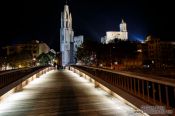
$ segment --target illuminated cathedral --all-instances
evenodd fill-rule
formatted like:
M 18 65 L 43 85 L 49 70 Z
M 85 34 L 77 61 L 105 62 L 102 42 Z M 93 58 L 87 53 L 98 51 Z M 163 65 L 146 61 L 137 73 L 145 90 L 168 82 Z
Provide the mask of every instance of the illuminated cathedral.
M 115 39 L 124 40 L 124 41 L 128 40 L 127 23 L 126 25 L 126 23 L 123 19 L 122 21 L 119 27 L 120 27 L 120 31 L 119 32 L 113 31 L 108 31 L 106 32 L 106 36 L 101 38 L 101 43 L 106 44 L 107 44 L 111 41 Z
M 84 37 L 82 36 L 80 36 L 74 37 L 74 32 L 72 26 L 72 16 L 69 10 L 69 6 L 67 4 L 64 6 L 64 10 L 61 14 L 61 20 L 60 37 L 60 44 L 61 60 L 61 64 L 62 66 L 66 66 L 71 64 L 75 64 L 76 63 L 75 59 L 76 55 L 77 47 L 79 47 L 83 42 Z

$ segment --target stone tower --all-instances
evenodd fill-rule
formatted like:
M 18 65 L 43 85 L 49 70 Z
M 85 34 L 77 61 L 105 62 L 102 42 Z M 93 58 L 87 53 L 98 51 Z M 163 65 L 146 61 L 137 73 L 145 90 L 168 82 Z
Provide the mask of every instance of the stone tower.
M 126 22 L 122 19 L 122 21 L 120 25 L 120 29 L 121 35 L 122 40 L 128 40 L 128 37 L 127 26 Z
M 64 6 L 64 10 L 61 14 L 61 21 L 60 36 L 60 44 L 61 60 L 61 65 L 64 66 L 68 65 L 73 63 L 74 60 L 73 55 L 74 54 L 73 51 L 74 47 L 73 49 L 74 39 L 73 41 L 74 36 L 74 32 L 72 28 L 72 17 L 70 12 L 69 11 L 69 6 L 67 5 Z

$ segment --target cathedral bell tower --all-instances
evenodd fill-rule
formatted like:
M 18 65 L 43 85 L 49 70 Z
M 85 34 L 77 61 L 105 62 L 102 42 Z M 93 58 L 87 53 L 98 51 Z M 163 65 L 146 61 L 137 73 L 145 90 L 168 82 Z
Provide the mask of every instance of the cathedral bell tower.
M 122 18 L 122 21 L 120 25 L 120 32 L 127 32 L 127 28 L 126 24 Z
M 128 37 L 127 26 L 126 22 L 122 19 L 122 21 L 120 25 L 121 38 L 124 40 L 128 40 Z
M 61 21 L 60 36 L 60 44 L 61 60 L 61 65 L 64 66 L 68 65 L 73 63 L 73 45 L 74 39 L 73 41 L 74 35 L 74 33 L 72 27 L 72 16 L 70 12 L 69 11 L 69 6 L 67 4 L 64 6 L 64 10 L 61 14 Z

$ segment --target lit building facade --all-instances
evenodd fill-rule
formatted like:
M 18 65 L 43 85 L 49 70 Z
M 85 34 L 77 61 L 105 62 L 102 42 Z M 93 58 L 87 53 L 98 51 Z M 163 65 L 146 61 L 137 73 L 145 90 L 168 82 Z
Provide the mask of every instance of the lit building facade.
M 84 41 L 84 36 L 80 35 L 81 36 L 75 36 L 74 39 L 74 62 L 77 63 L 77 57 L 76 59 L 78 48 L 79 46 L 80 48 Z
M 60 38 L 60 44 L 61 60 L 61 65 L 64 66 L 72 64 L 75 64 L 75 57 L 76 57 L 75 55 L 77 50 L 77 46 L 78 48 L 83 42 L 84 38 L 85 37 L 81 36 L 74 37 L 74 32 L 72 26 L 72 16 L 70 12 L 69 11 L 69 6 L 67 5 L 64 6 L 64 10 L 61 14 L 61 21 Z
M 9 55 L 18 54 L 22 52 L 23 51 L 27 51 L 31 53 L 33 57 L 34 58 L 35 58 L 41 54 L 44 53 L 48 53 L 50 50 L 49 46 L 45 43 L 43 42 L 40 43 L 39 41 L 35 40 L 32 41 L 27 43 L 19 44 L 17 44 L 9 46 L 4 47 L 2 48 L 6 51 L 6 55 L 9 56 Z
M 145 41 L 145 43 L 143 43 L 140 47 L 140 48 L 142 52 L 143 64 L 147 64 L 148 65 L 156 68 L 167 67 L 171 67 L 175 65 L 175 44 L 174 42 L 160 41 L 160 39 L 159 38 L 155 38 L 150 36 L 148 36 Z
M 110 31 L 106 32 L 106 36 L 102 37 L 101 39 L 101 43 L 106 44 L 107 44 L 115 39 L 124 40 L 124 41 L 128 40 L 128 36 L 127 27 L 126 21 L 125 23 L 123 19 L 122 21 L 119 27 L 120 27 L 120 31 L 118 32 L 114 31 Z
M 3 47 L 4 51 L 6 55 L 6 57 L 5 57 L 7 61 L 3 61 L 6 62 L 8 61 L 8 63 L 4 65 L 4 68 L 5 70 L 18 68 L 34 66 L 36 65 L 35 62 L 36 64 L 36 59 L 40 54 L 44 53 L 48 53 L 50 50 L 49 46 L 46 43 L 42 42 L 40 43 L 39 41 L 35 40 L 33 40 L 33 41 L 21 44 L 10 45 L 5 47 Z
M 72 28 L 72 17 L 70 11 L 69 13 L 69 9 L 68 5 L 66 5 L 64 6 L 64 10 L 61 14 L 61 22 L 60 37 L 60 44 L 61 60 L 61 65 L 64 66 L 68 65 L 69 64 L 73 63 L 73 44 L 74 32 Z
M 78 49 L 78 47 L 79 47 L 83 44 L 84 40 L 84 36 L 80 35 L 81 36 L 75 36 L 74 39 L 74 52 L 76 53 Z
M 123 59 L 123 65 L 126 67 L 137 67 L 154 68 L 158 68 L 156 69 L 163 68 L 174 68 L 175 66 L 175 42 L 162 41 L 158 38 L 152 37 L 153 36 L 148 36 L 145 41 L 144 43 L 137 43 L 137 54 L 135 58 Z

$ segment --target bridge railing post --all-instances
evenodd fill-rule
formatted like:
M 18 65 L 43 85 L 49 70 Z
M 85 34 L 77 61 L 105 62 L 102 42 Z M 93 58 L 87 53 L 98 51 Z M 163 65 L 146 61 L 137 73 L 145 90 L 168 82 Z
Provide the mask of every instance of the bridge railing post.
M 145 99 L 145 93 L 144 84 L 144 80 L 142 80 L 142 98 Z
M 137 79 L 138 81 L 138 86 L 137 84 L 138 90 L 138 95 L 140 98 L 140 81 L 141 80 Z
M 169 107 L 169 98 L 168 91 L 168 87 L 166 85 L 165 87 L 166 99 L 166 106 Z
M 161 86 L 162 85 L 158 84 L 159 96 L 159 103 L 162 104 L 162 95 L 161 90 Z
M 152 89 L 153 99 L 154 105 L 156 100 L 155 99 L 155 91 L 156 93 L 155 86 L 155 85 L 152 81 Z
M 130 79 L 130 85 L 131 93 L 133 93 L 133 82 L 131 77 Z
M 149 94 L 149 83 L 150 82 L 146 81 L 147 87 L 147 101 L 149 102 L 150 97 Z
M 134 94 L 136 95 L 137 94 L 136 91 L 136 79 L 134 78 L 133 77 L 134 81 Z

